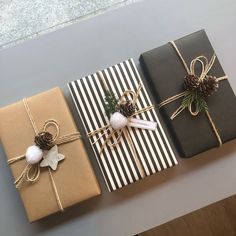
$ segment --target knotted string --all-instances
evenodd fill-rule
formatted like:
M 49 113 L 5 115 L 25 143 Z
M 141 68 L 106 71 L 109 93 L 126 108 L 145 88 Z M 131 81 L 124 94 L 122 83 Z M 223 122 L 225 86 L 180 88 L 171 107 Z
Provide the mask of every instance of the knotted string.
M 193 59 L 190 63 L 190 67 L 188 67 L 188 66 L 174 41 L 170 42 L 173 47 L 181 60 L 186 71 L 188 75 L 192 75 L 197 76 L 199 82 L 203 81 L 204 79 L 212 68 L 215 62 L 216 57 L 215 53 L 210 60 L 210 61 L 204 56 L 199 56 Z M 214 122 L 208 110 L 205 111 L 205 112 L 209 122 L 212 128 L 220 146 L 222 145 L 222 141 L 218 131 Z M 180 98 L 184 97 L 187 93 L 187 91 L 185 91 L 170 97 L 163 101 L 159 104 L 159 108 L 160 108 Z M 176 111 L 171 115 L 170 119 L 172 120 L 178 116 L 186 107 L 183 105 L 179 106 Z M 192 116 L 196 116 L 198 115 L 200 111 L 196 109 L 194 112 L 192 108 L 193 100 L 188 106 L 189 111 Z M 197 75 L 195 71 L 196 65 L 198 63 L 200 63 L 201 69 L 200 75 Z M 228 78 L 227 76 L 217 77 L 216 80 L 218 82 L 224 80 Z
M 101 134 L 99 138 L 98 138 L 91 144 L 94 144 L 100 140 L 104 135 L 108 134 L 108 136 L 106 136 L 105 140 L 101 147 L 99 154 L 101 155 L 101 154 L 106 146 L 106 145 L 110 147 L 111 148 L 115 148 L 121 141 L 122 135 L 124 135 L 124 137 L 127 141 L 128 142 L 132 152 L 135 163 L 139 171 L 142 178 L 146 177 L 145 176 L 145 172 L 143 167 L 138 157 L 137 152 L 134 145 L 128 130 L 127 126 L 123 127 L 123 128 L 118 130 L 114 130 L 110 124 L 108 124 L 95 130 L 88 133 L 88 137 L 91 137 L 97 134 L 103 133 Z M 130 96 L 131 98 L 130 102 L 134 104 L 137 102 L 142 86 L 143 85 L 139 84 L 136 92 L 129 90 L 125 91 L 121 96 L 118 102 L 118 104 L 120 104 L 124 102 L 126 102 L 126 97 Z M 127 118 L 129 119 L 134 116 L 147 111 L 154 109 L 154 105 L 151 105 L 137 111 L 131 116 Z
M 57 121 L 52 119 L 50 119 L 45 122 L 43 127 L 43 131 L 45 131 L 50 127 L 54 127 L 55 131 L 56 131 L 54 136 L 53 137 L 53 144 L 55 145 L 59 145 L 69 143 L 67 142 L 72 142 L 81 138 L 81 136 L 79 132 L 72 133 L 65 135 L 59 137 L 60 131 L 60 127 Z M 16 188 L 19 188 L 22 184 L 24 182 L 28 182 L 33 183 L 35 182 L 39 179 L 40 175 L 40 168 L 39 163 L 33 165 L 31 164 L 27 164 L 19 176 L 15 181 Z M 49 178 L 50 178 L 58 206 L 60 210 L 60 211 L 64 211 L 59 195 L 50 167 L 48 167 Z M 30 121 L 36 136 L 39 132 L 29 106 L 26 98 L 22 100 Z M 25 159 L 25 154 L 12 158 L 8 160 L 8 164 L 10 165 L 21 160 Z

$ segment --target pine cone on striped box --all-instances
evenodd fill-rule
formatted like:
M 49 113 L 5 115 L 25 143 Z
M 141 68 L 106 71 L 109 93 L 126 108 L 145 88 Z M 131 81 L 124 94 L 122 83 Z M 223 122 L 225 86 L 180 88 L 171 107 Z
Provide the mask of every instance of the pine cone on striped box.
M 199 84 L 200 84 L 199 79 L 197 76 L 188 74 L 188 75 L 185 76 L 184 81 L 184 89 L 190 91 L 196 90 L 198 88 Z
M 204 79 L 199 85 L 198 91 L 199 90 L 202 94 L 202 95 L 206 97 L 211 95 L 215 92 L 216 92 L 219 86 L 218 83 L 217 78 L 214 76 L 209 76 L 207 75 Z
M 132 116 L 135 112 L 137 108 L 137 105 L 130 101 L 127 101 L 127 102 L 119 104 L 117 107 L 117 111 L 121 113 L 123 115 L 127 117 L 128 117 Z

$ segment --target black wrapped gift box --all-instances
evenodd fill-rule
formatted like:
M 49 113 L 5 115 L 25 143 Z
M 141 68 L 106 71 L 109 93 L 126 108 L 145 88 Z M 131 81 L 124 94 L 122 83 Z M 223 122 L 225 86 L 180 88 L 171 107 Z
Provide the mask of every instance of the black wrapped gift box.
M 181 104 L 181 98 L 162 107 L 160 110 L 165 119 L 179 151 L 181 157 L 190 157 L 219 145 L 218 141 L 204 111 L 195 116 L 192 116 L 187 109 L 182 112 L 173 120 L 169 119 L 173 113 Z M 151 86 L 158 104 L 166 99 L 184 91 L 183 86 L 184 77 L 187 73 L 181 60 L 171 44 L 167 44 L 141 54 L 140 59 L 141 66 L 147 79 Z M 206 99 L 209 109 L 210 114 L 219 133 L 223 143 L 236 138 L 236 98 L 228 80 L 219 81 L 219 86 L 218 91 Z M 203 55 L 209 59 L 214 55 L 214 50 L 204 30 L 201 30 L 179 39 L 174 42 L 177 46 L 188 66 L 193 58 Z M 217 57 L 214 65 L 208 74 L 213 76 L 220 77 L 225 75 Z

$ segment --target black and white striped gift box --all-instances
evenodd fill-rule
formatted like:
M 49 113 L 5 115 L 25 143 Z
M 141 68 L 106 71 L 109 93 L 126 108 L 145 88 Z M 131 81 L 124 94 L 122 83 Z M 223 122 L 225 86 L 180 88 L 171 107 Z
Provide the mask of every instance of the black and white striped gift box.
M 146 120 L 156 121 L 158 125 L 155 131 L 146 130 L 128 127 L 128 129 L 139 159 L 147 176 L 176 165 L 177 161 L 168 140 L 160 123 L 155 110 L 150 110 L 136 116 L 138 118 Z M 101 147 L 105 140 L 105 134 L 97 143 L 91 144 L 100 136 L 98 135 L 95 137 L 91 137 L 90 142 L 93 149 L 109 190 L 112 191 L 121 188 L 142 178 L 136 165 L 133 156 L 131 148 L 127 141 L 123 137 L 117 147 L 111 148 L 106 146 L 103 152 L 99 154 Z M 109 123 L 109 119 L 106 115 L 104 107 L 104 92 L 97 73 L 96 73 L 69 83 L 68 86 L 81 119 L 87 133 L 95 130 Z M 119 98 L 125 90 L 130 90 L 136 91 L 139 83 L 143 84 L 133 60 L 130 59 L 121 63 L 117 64 L 102 71 L 106 83 L 109 89 L 113 91 Z M 148 93 L 143 85 L 137 104 L 139 109 L 152 105 Z

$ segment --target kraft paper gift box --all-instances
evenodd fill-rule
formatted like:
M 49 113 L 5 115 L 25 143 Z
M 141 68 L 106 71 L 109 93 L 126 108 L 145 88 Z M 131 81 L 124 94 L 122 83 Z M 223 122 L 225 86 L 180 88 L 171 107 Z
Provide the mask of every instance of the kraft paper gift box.
M 192 116 L 187 108 L 172 120 L 170 118 L 174 112 L 181 104 L 182 97 L 160 108 L 161 113 L 165 119 L 181 156 L 187 158 L 210 149 L 221 145 L 212 126 L 213 123 L 222 143 L 232 140 L 236 137 L 236 97 L 230 85 L 230 78 L 218 81 L 218 90 L 208 97 L 206 97 L 206 102 L 212 121 L 211 123 L 205 113 L 201 112 L 196 116 Z M 143 53 L 140 55 L 140 62 L 147 80 L 149 82 L 156 99 L 157 104 L 159 104 L 167 99 L 184 91 L 183 82 L 186 75 L 186 70 L 181 59 L 170 42 L 164 45 Z M 175 41 L 175 44 L 186 63 L 188 67 L 193 59 L 199 56 L 205 56 L 209 62 L 215 53 L 204 29 L 200 31 L 190 34 Z M 217 57 L 207 75 L 218 78 L 226 76 L 224 71 Z M 195 70 L 198 74 L 201 70 L 201 65 L 199 62 L 195 64 Z
M 19 190 L 29 221 L 33 222 L 51 214 L 57 212 L 73 205 L 100 194 L 100 189 L 89 160 L 81 138 L 59 145 L 57 150 L 66 157 L 58 163 L 58 168 L 54 171 L 47 168 L 40 168 L 40 174 L 38 180 L 33 183 L 23 183 Z M 6 153 L 7 159 L 9 160 L 25 153 L 26 149 L 33 144 L 35 135 L 30 118 L 22 100 L 16 103 L 0 109 L 0 129 L 1 141 Z M 45 121 L 52 119 L 58 121 L 60 133 L 58 137 L 69 134 L 77 133 L 77 129 L 63 94 L 59 88 L 55 88 L 45 92 L 26 99 L 27 105 L 36 127 L 40 131 L 44 125 Z M 26 165 L 26 161 L 24 157 L 23 159 L 11 164 L 10 167 L 15 180 L 19 177 Z M 55 132 L 54 127 L 49 127 L 52 133 Z M 52 180 L 58 193 L 56 195 Z M 51 173 L 53 179 L 49 178 Z M 60 201 L 60 207 L 58 201 Z
M 104 134 L 99 140 L 100 134 L 89 138 L 92 147 L 102 172 L 109 191 L 114 191 L 150 175 L 176 165 L 177 161 L 165 133 L 154 109 L 136 115 L 135 117 L 143 120 L 156 121 L 158 127 L 153 131 L 130 127 L 126 129 L 129 134 L 132 141 L 128 140 L 127 136 L 123 132 L 119 144 L 113 148 L 105 146 L 101 153 L 101 149 L 109 134 Z M 105 94 L 100 79 L 101 73 L 106 85 L 113 92 L 115 96 L 119 97 L 127 90 L 136 91 L 139 84 L 143 85 L 137 100 L 137 107 L 140 109 L 152 105 L 149 96 L 132 59 L 123 62 L 110 67 L 104 70 L 71 82 L 68 86 L 87 134 L 109 123 L 109 120 L 104 107 L 104 100 Z M 135 161 L 134 152 L 136 152 L 138 161 Z M 130 146 L 134 145 L 134 149 Z

